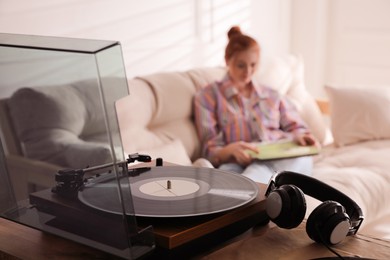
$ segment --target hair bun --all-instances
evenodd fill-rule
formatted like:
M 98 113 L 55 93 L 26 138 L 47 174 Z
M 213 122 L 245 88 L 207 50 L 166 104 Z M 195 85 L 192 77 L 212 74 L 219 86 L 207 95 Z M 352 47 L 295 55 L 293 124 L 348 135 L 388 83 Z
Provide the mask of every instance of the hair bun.
M 241 30 L 239 26 L 233 26 L 228 32 L 227 34 L 229 39 L 230 39 L 235 36 L 239 35 L 243 35 L 242 34 Z

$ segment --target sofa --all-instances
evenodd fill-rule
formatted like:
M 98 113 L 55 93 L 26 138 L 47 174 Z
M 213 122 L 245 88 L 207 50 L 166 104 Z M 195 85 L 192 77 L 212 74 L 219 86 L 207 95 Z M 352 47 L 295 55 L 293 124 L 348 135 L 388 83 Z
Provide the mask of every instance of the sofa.
M 113 88 L 104 97 L 106 101 L 113 105 L 109 106 L 104 106 L 96 79 L 83 80 L 66 84 L 22 87 L 16 90 L 10 97 L 0 100 L 0 131 L 5 152 L 8 171 L 13 182 L 17 199 L 27 198 L 29 193 L 41 189 L 55 186 L 55 174 L 58 170 L 66 168 L 79 169 L 100 165 L 112 162 L 114 157 L 121 160 L 124 155 L 120 140 L 114 101 L 128 94 L 126 78 L 105 77 L 105 83 Z M 110 136 L 112 140 L 114 155 L 113 155 L 109 140 Z M 110 126 L 111 136 L 108 135 L 107 126 Z M 106 121 L 104 116 L 105 112 L 110 120 Z
M 118 118 L 124 151 L 136 151 L 148 153 L 153 157 L 161 157 L 168 161 L 179 164 L 186 165 L 210 166 L 207 161 L 201 158 L 200 149 L 200 144 L 193 121 L 193 97 L 196 91 L 214 81 L 222 78 L 227 73 L 224 67 L 215 67 L 213 68 L 198 68 L 183 72 L 173 72 L 157 73 L 136 78 L 129 80 L 129 95 L 118 102 L 117 107 Z M 271 86 L 276 86 L 280 92 L 289 96 L 298 109 L 300 113 L 312 130 L 314 134 L 321 142 L 325 142 L 327 133 L 326 126 L 316 102 L 305 89 L 303 82 L 303 67 L 300 58 L 292 56 L 287 58 L 272 59 L 265 64 L 256 79 L 262 83 Z M 137 114 L 131 111 L 139 111 Z
M 304 81 L 304 64 L 301 57 L 289 55 L 285 57 L 272 57 L 263 59 L 261 67 L 254 80 L 274 88 L 290 98 L 313 133 L 323 146 L 321 153 L 314 157 L 313 176 L 347 194 L 359 204 L 365 216 L 360 232 L 380 238 L 390 238 L 390 208 L 386 206 L 390 204 L 390 172 L 390 161 L 387 157 L 390 153 L 390 114 L 386 111 L 390 104 L 390 87 L 365 88 L 356 86 L 326 86 L 327 100 L 315 100 L 306 88 Z M 118 117 L 120 126 L 124 151 L 136 151 L 149 154 L 155 158 L 160 157 L 167 161 L 182 165 L 191 165 L 197 167 L 214 167 L 200 155 L 200 145 L 193 122 L 192 101 L 195 91 L 222 77 L 226 73 L 224 68 L 198 68 L 183 72 L 166 72 L 138 77 L 129 80 L 130 95 L 126 97 L 117 104 Z M 308 209 L 306 216 L 321 202 L 307 196 Z M 139 113 L 129 113 L 132 111 L 139 111 Z
M 390 119 L 385 110 L 390 103 L 390 88 L 383 87 L 371 88 L 357 88 L 353 86 L 327 86 L 330 113 L 323 114 L 327 109 L 323 102 L 317 102 L 307 90 L 304 81 L 304 65 L 301 57 L 289 55 L 285 57 L 267 57 L 262 60 L 261 67 L 254 80 L 274 88 L 293 102 L 313 133 L 323 146 L 321 153 L 314 157 L 314 165 L 313 176 L 344 192 L 356 201 L 361 207 L 365 216 L 361 231 L 373 236 L 383 238 L 390 238 L 390 209 L 384 205 L 389 205 L 390 175 L 387 171 L 390 167 L 390 161 L 386 157 L 390 151 Z M 193 121 L 193 113 L 192 104 L 194 93 L 199 89 L 214 81 L 222 78 L 226 72 L 225 67 L 203 67 L 184 71 L 164 72 L 136 77 L 128 80 L 129 95 L 121 98 L 115 102 L 116 112 L 120 132 L 111 134 L 120 135 L 122 145 L 117 152 L 119 156 L 136 152 L 149 154 L 152 158 L 162 157 L 165 161 L 181 165 L 200 167 L 214 167 L 206 159 L 202 158 L 200 144 Z M 35 179 L 42 186 L 50 186 L 53 182 L 53 170 L 62 167 L 56 162 L 49 162 L 19 155 L 33 164 L 38 164 L 35 177 L 22 177 L 33 183 Z M 308 214 L 320 202 L 308 197 Z M 18 186 L 22 175 L 11 176 L 14 186 Z M 89 98 L 80 101 L 80 105 L 89 103 Z M 99 118 L 99 113 L 92 109 L 90 113 Z M 101 139 L 94 139 L 93 142 L 105 145 Z M 14 136 L 14 142 L 19 143 L 20 136 Z M 78 95 L 71 87 L 64 88 Z M 86 125 L 81 129 L 95 129 Z M 83 157 L 89 159 L 90 155 L 84 153 Z

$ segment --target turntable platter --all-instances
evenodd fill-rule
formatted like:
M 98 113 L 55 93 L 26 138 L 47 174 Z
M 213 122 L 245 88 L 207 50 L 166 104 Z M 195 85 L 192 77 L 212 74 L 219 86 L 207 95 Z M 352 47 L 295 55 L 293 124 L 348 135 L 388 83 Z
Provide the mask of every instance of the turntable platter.
M 130 183 L 132 202 L 124 200 L 124 203 L 133 203 L 135 215 L 146 217 L 186 217 L 212 214 L 227 211 L 244 205 L 255 199 L 258 193 L 258 185 L 253 181 L 241 175 L 210 168 L 203 168 L 184 166 L 165 166 L 163 167 L 152 167 L 136 176 L 128 177 Z M 118 185 L 115 176 L 106 176 L 85 185 L 78 193 L 78 197 L 81 202 L 96 209 L 117 214 L 121 214 L 122 208 L 118 197 L 111 194 L 118 194 L 117 189 Z

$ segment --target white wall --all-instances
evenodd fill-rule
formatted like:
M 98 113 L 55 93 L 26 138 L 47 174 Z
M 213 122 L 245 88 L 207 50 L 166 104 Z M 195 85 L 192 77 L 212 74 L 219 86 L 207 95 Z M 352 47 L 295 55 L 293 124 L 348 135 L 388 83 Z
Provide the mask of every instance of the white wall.
M 239 24 L 245 32 L 268 39 L 266 45 L 271 46 L 270 51 L 277 52 L 278 46 L 273 46 L 269 43 L 276 37 L 280 39 L 280 23 L 270 14 L 269 9 L 274 15 L 280 5 L 280 1 L 266 0 L 257 1 L 245 0 L 236 1 L 232 0 L 147 0 L 143 1 L 131 0 L 80 0 L 36 0 L 32 1 L 24 0 L 0 0 L 0 32 L 71 37 L 97 39 L 116 40 L 121 41 L 128 77 L 152 73 L 157 71 L 176 70 L 181 70 L 199 66 L 205 66 L 224 65 L 223 52 L 227 39 L 226 32 L 233 25 Z M 259 17 L 263 17 L 261 23 L 253 22 L 253 15 L 256 22 Z M 273 25 L 278 30 L 277 34 L 272 29 Z
M 233 25 L 240 25 L 244 31 L 259 40 L 263 50 L 263 56 L 284 55 L 288 53 L 302 54 L 305 62 L 305 76 L 307 88 L 315 97 L 325 97 L 323 86 L 328 83 L 341 84 L 355 84 L 360 82 L 364 84 L 390 84 L 390 55 L 388 46 L 390 46 L 390 1 L 386 0 L 215 0 L 146 0 L 142 1 L 130 0 L 33 0 L 0 0 L 0 32 L 115 40 L 121 41 L 128 78 L 160 71 L 181 70 L 201 66 L 223 65 L 223 51 L 227 40 L 226 32 Z
M 262 52 L 265 57 L 277 55 L 285 55 L 290 54 L 290 41 L 291 13 L 291 0 L 253 0 L 251 8 L 251 26 L 249 30 L 252 36 L 258 40 L 262 48 Z
M 330 35 L 328 43 L 328 55 L 329 59 L 327 65 L 327 83 L 334 83 L 346 85 L 381 85 L 385 84 L 390 86 L 390 1 L 386 0 L 332 0 L 330 3 L 330 10 L 333 19 L 330 20 L 328 34 Z
M 390 85 L 390 1 L 384 0 L 292 0 L 291 39 L 291 53 L 302 53 L 305 63 L 305 77 L 307 88 L 315 97 L 327 98 L 323 87 L 328 84 L 344 86 L 354 86 L 363 85 L 367 86 L 378 85 Z
M 127 76 L 131 77 L 164 71 L 183 70 L 195 67 L 224 65 L 224 51 L 227 41 L 227 30 L 234 25 L 239 25 L 244 32 L 259 40 L 262 47 L 263 57 L 289 53 L 290 9 L 290 0 L 157 0 L 146 0 L 142 1 L 132 0 L 72 0 L 36 0 L 32 1 L 24 0 L 0 0 L 0 33 L 11 33 L 54 36 L 110 40 L 115 40 L 121 42 Z M 12 78 L 6 81 L 5 77 L 14 77 L 13 74 L 0 71 L 0 75 L 4 85 L 0 97 L 9 95 L 19 82 L 31 82 L 30 78 L 16 80 Z
M 329 17 L 328 10 L 328 0 L 293 0 L 292 8 L 291 27 L 291 52 L 301 54 L 305 62 L 305 78 L 306 86 L 313 95 L 319 97 L 324 96 L 323 87 L 325 79 L 325 67 L 327 56 L 327 39 L 328 21 Z

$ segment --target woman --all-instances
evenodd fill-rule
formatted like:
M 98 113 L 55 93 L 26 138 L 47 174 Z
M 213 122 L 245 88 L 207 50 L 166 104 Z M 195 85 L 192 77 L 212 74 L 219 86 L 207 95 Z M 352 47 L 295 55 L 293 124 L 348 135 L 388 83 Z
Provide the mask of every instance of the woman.
M 203 156 L 210 160 L 213 165 L 220 169 L 240 173 L 258 182 L 267 183 L 275 172 L 285 170 L 300 172 L 306 174 L 311 174 L 312 158 L 308 156 L 289 159 L 262 161 L 255 160 L 247 151 L 260 152 L 254 142 L 274 141 L 287 138 L 294 139 L 299 145 L 310 145 L 317 144 L 317 142 L 291 103 L 275 91 L 265 86 L 258 86 L 252 81 L 252 77 L 259 65 L 260 53 L 260 46 L 254 39 L 242 33 L 239 27 L 235 26 L 229 30 L 228 35 L 229 40 L 225 52 L 225 60 L 227 67 L 227 74 L 221 81 L 217 81 L 201 90 L 197 93 L 194 100 L 195 120 L 199 136 L 202 142 L 203 150 Z

